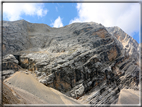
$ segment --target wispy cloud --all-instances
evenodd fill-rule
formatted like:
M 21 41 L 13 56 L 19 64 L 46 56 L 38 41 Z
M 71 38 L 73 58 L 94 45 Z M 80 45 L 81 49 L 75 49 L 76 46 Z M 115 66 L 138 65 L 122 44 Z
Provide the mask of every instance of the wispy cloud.
M 60 28 L 58 27 L 63 27 L 63 24 L 61 19 L 59 15 L 58 18 L 53 22 L 55 23 L 50 24 L 54 27 Z
M 70 23 L 77 22 L 87 22 L 92 21 L 103 24 L 104 26 L 109 27 L 114 26 L 118 26 L 124 30 L 124 31 L 130 35 L 134 34 L 133 33 L 133 32 L 137 32 L 139 31 L 140 15 L 140 4 L 138 3 L 78 3 L 76 9 L 77 7 L 78 15 L 78 16 L 71 20 Z
M 46 15 L 48 11 L 47 9 L 44 9 L 44 4 L 42 3 L 3 3 L 3 13 L 4 15 L 2 16 L 10 21 L 18 20 L 22 18 L 22 15 L 28 15 L 32 16 L 36 15 L 40 17 L 42 17 Z

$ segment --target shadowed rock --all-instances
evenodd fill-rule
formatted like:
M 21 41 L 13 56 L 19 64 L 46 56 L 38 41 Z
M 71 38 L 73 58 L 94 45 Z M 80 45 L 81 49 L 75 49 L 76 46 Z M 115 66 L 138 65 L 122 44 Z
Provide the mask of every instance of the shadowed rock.
M 11 54 L 8 54 L 4 56 L 2 62 L 2 75 L 3 79 L 7 78 L 14 73 L 20 69 L 22 68 L 19 66 L 19 61 L 15 58 L 16 57 Z
M 80 100 L 85 103 L 96 104 L 109 104 L 116 103 L 119 95 L 120 90 L 123 88 L 134 88 L 138 86 L 139 82 L 139 74 L 140 70 L 138 62 L 139 51 L 139 47 L 137 42 L 131 37 L 124 32 L 118 27 L 107 28 L 100 24 L 94 23 L 74 23 L 70 25 L 64 27 L 58 28 L 52 28 L 44 24 L 35 24 L 20 20 L 21 21 L 8 22 L 4 21 L 3 32 L 3 53 L 6 54 L 10 53 L 15 55 L 19 55 L 19 62 L 20 66 L 24 68 L 29 70 L 37 75 L 37 79 L 42 83 L 47 86 L 54 88 L 67 95 Z

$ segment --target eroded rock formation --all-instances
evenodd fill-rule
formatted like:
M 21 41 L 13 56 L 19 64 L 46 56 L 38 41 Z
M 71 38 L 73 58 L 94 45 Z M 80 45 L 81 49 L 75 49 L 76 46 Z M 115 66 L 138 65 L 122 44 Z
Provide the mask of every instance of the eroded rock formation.
M 14 73 L 20 69 L 22 69 L 19 65 L 19 61 L 15 58 L 16 57 L 11 54 L 8 54 L 4 56 L 2 62 L 2 67 L 3 71 L 2 75 L 3 79 L 7 78 Z
M 138 62 L 139 60 L 139 46 L 137 42 L 118 27 L 107 28 L 100 24 L 94 23 L 74 23 L 70 25 L 64 27 L 58 28 L 52 28 L 44 24 L 35 24 L 31 23 L 21 20 L 22 21 L 8 22 L 3 21 L 3 54 L 13 54 L 19 56 L 19 63 L 22 68 L 27 69 L 36 74 L 40 82 L 47 86 L 52 87 L 71 97 L 82 100 L 82 102 L 86 103 L 95 104 L 109 104 L 116 103 L 119 95 L 120 90 L 123 88 L 132 88 L 137 89 L 137 85 L 139 84 L 139 74 L 140 70 Z

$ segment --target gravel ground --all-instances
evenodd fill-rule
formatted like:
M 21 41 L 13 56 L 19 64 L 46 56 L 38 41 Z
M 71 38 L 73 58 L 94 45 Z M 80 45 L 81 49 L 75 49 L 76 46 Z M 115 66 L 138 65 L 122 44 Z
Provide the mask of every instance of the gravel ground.
M 139 104 L 139 91 L 136 91 L 132 89 L 123 89 L 120 91 L 119 100 L 118 98 L 118 103 L 116 104 Z
M 22 101 L 18 95 L 16 95 L 16 94 L 10 87 L 5 84 L 3 84 L 3 96 L 2 101 L 3 99 L 3 104 L 24 104 L 25 103 L 23 99 Z
M 16 94 L 16 96 L 19 96 L 22 101 L 23 99 L 25 103 L 26 101 L 26 104 L 48 104 L 48 103 L 40 99 L 34 95 L 24 90 L 17 87 L 12 86 L 13 85 L 7 85 L 10 87 L 11 87 L 11 88 Z
M 72 98 L 70 98 L 66 96 L 58 91 L 52 88 L 47 87 L 44 85 L 38 82 L 35 77 L 31 74 L 30 73 L 26 74 L 23 72 L 17 72 L 14 74 L 9 78 L 4 81 L 7 85 L 13 89 L 13 90 L 27 101 L 27 103 L 34 104 L 38 103 L 49 104 L 80 104 L 80 102 Z

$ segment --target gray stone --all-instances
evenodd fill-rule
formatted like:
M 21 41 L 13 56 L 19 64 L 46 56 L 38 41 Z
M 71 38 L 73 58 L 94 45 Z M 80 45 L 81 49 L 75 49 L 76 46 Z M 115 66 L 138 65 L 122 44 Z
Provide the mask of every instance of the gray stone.
M 4 70 L 3 69 L 2 74 L 3 79 L 5 79 L 9 77 L 16 72 L 13 70 Z
M 40 79 L 39 82 L 45 85 L 47 84 L 47 83 L 46 79 Z
M 2 63 L 2 70 L 12 70 L 17 71 L 22 68 L 19 66 L 19 62 L 15 57 L 15 56 L 11 54 L 6 54 L 8 55 L 3 56 Z
M 12 22 L 4 21 L 3 40 L 3 54 L 10 54 L 19 55 L 20 66 L 31 71 L 34 71 L 38 78 L 40 82 L 46 85 L 56 89 L 64 93 L 71 93 L 67 94 L 75 98 L 86 96 L 84 100 L 86 103 L 99 104 L 110 104 L 117 100 L 119 91 L 120 90 L 125 87 L 132 88 L 139 84 L 138 79 L 139 81 L 140 64 L 139 66 L 139 54 L 140 48 L 137 42 L 133 38 L 128 35 L 121 29 L 117 27 L 106 27 L 100 24 L 94 23 L 75 23 L 59 28 L 52 28 L 47 25 L 43 24 L 34 24 L 21 20 L 19 21 L 14 21 Z M 98 90 L 98 94 L 93 94 L 94 90 Z M 108 94 L 106 90 L 110 91 Z M 103 97 L 98 97 L 101 95 Z
M 76 86 L 72 89 L 74 90 L 70 90 L 72 91 L 70 92 L 72 97 L 78 98 L 77 97 L 82 95 L 84 92 L 84 88 L 83 84 L 80 84 Z

